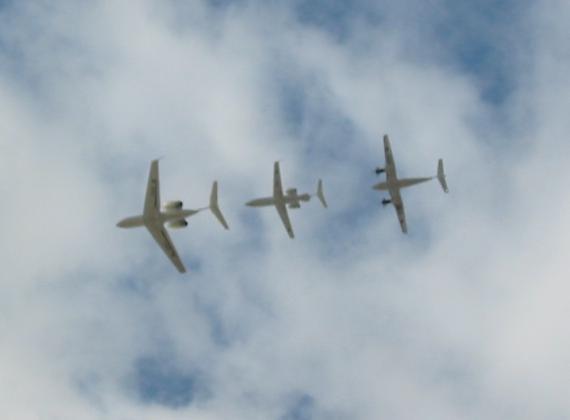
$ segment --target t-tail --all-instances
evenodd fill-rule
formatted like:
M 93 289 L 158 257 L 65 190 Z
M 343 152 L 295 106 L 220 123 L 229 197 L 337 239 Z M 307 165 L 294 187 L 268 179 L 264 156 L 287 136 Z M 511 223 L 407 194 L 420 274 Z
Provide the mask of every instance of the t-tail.
M 442 159 L 439 159 L 438 164 L 437 174 L 437 178 L 442 188 L 445 193 L 448 193 L 449 191 L 446 180 L 446 176 L 444 172 L 443 161 Z
M 230 228 L 229 227 L 219 207 L 218 202 L 218 184 L 216 180 L 213 184 L 211 193 L 210 198 L 210 204 L 209 208 L 213 214 L 226 230 Z
M 328 208 L 328 205 L 325 198 L 323 190 L 323 184 L 321 179 L 319 179 L 318 184 L 317 191 L 316 195 L 323 206 L 323 207 Z

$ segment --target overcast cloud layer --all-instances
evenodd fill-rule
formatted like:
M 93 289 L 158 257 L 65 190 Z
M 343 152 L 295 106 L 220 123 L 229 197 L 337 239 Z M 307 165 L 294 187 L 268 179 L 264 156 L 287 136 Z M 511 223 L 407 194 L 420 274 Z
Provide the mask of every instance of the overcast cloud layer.
M 507 1 L 262 1 L 103 0 L 90 2 L 33 0 L 0 2 L 0 172 L 2 176 L 0 216 L 0 417 L 8 419 L 249 419 L 305 420 L 312 419 L 569 419 L 570 352 L 567 251 L 570 247 L 569 196 L 570 110 L 570 3 L 561 0 Z M 232 228 L 226 233 L 208 213 L 192 217 L 188 228 L 171 234 L 190 273 L 180 277 L 144 230 L 117 230 L 116 221 L 141 210 L 149 161 L 161 156 L 162 199 L 180 199 L 191 209 L 206 205 L 212 180 L 219 180 L 221 205 Z M 389 132 L 400 176 L 433 175 L 438 157 L 445 159 L 451 193 L 445 196 L 434 182 L 404 192 L 410 235 L 401 234 L 392 208 L 381 208 L 372 168 L 383 163 L 381 136 Z M 322 176 L 330 208 L 324 211 L 316 201 L 290 214 L 298 238 L 289 241 L 273 209 L 247 209 L 242 203 L 271 192 L 271 168 L 280 159 L 285 186 L 312 192 Z

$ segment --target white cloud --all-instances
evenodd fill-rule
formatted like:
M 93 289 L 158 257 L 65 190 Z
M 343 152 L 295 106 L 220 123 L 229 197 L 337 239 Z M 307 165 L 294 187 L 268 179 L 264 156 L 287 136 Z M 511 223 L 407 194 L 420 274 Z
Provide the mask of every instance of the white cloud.
M 537 1 L 515 24 L 525 29 L 533 44 L 523 47 L 508 33 L 496 42 L 511 45 L 515 92 L 499 105 L 481 99 L 481 81 L 451 65 L 428 26 L 441 18 L 442 9 L 423 10 L 421 17 L 386 3 L 387 20 L 352 19 L 345 37 L 299 21 L 289 7 L 246 2 L 215 9 L 203 3 L 103 1 L 91 4 L 32 2 L 0 8 L 0 141 L 3 202 L 0 222 L 3 275 L 0 281 L 0 405 L 9 419 L 281 418 L 306 396 L 313 418 L 404 419 L 563 418 L 570 412 L 566 397 L 570 345 L 563 321 L 568 318 L 565 252 L 569 243 L 567 146 L 568 58 L 565 53 L 568 7 L 564 2 Z M 171 235 L 192 273 L 179 277 L 145 231 L 126 232 L 115 229 L 116 220 L 141 207 L 149 160 L 160 155 L 163 199 L 183 199 L 190 208 L 205 205 L 213 178 L 221 182 L 222 203 L 233 230 L 224 233 L 210 215 L 192 217 L 188 230 Z M 445 158 L 452 194 L 444 197 L 436 183 L 405 193 L 411 235 L 402 237 L 391 209 L 379 208 L 371 169 L 382 161 L 380 137 L 390 132 L 401 175 L 432 174 L 437 157 Z M 243 208 L 245 200 L 271 192 L 271 162 L 281 158 L 285 182 L 311 191 L 318 176 L 324 178 L 330 209 L 325 211 L 316 202 L 291 215 L 298 238 L 289 242 L 274 212 Z M 146 358 L 202 382 L 203 392 L 186 408 L 162 406 L 137 394 L 137 363 Z

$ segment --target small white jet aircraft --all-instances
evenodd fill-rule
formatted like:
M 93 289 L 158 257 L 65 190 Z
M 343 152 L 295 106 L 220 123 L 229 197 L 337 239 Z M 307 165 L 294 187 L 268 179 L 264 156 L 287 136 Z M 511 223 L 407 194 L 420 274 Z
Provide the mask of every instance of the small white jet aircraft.
M 275 206 L 280 217 L 290 238 L 294 238 L 294 234 L 288 214 L 287 207 L 291 209 L 297 209 L 301 207 L 301 202 L 309 202 L 312 197 L 316 196 L 326 209 L 328 206 L 324 196 L 322 180 L 318 181 L 317 193 L 313 196 L 307 193 L 299 195 L 296 188 L 290 188 L 284 193 L 282 185 L 279 162 L 274 162 L 273 196 L 253 200 L 246 203 L 247 206 L 254 207 L 258 207 Z
M 164 225 L 166 223 L 168 227 L 173 229 L 184 228 L 188 225 L 187 218 L 208 209 L 212 212 L 225 229 L 229 229 L 228 225 L 218 206 L 218 189 L 217 182 L 214 182 L 212 187 L 209 207 L 202 208 L 194 210 L 190 209 L 183 209 L 183 203 L 180 201 L 170 201 L 165 203 L 162 212 L 160 206 L 160 193 L 158 160 L 153 160 L 151 163 L 144 205 L 143 214 L 126 218 L 120 221 L 117 226 L 123 228 L 133 228 L 145 226 L 158 244 L 180 273 L 184 273 L 186 269 L 181 261 L 175 248 Z
M 448 193 L 448 187 L 446 182 L 446 178 L 443 167 L 443 159 L 438 160 L 437 176 L 416 178 L 398 178 L 394 160 L 388 135 L 384 135 L 385 168 L 376 168 L 375 173 L 378 175 L 382 173 L 386 173 L 386 181 L 374 185 L 372 189 L 383 191 L 388 191 L 390 195 L 390 199 L 383 198 L 382 205 L 385 206 L 390 203 L 394 205 L 400 224 L 402 232 L 407 234 L 407 227 L 404 207 L 400 192 L 400 189 L 428 181 L 437 178 L 444 192 Z

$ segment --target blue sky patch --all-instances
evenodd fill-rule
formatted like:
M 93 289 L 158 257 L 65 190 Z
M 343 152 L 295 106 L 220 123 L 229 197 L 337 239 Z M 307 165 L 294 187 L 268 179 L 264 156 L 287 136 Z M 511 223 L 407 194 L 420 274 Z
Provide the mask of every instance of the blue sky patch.
M 189 373 L 183 372 L 170 364 L 167 360 L 153 357 L 140 358 L 135 364 L 134 369 L 134 381 L 136 393 L 139 399 L 146 403 L 157 404 L 173 408 L 178 408 L 192 404 L 196 399 L 207 395 L 206 389 L 199 373 Z
M 460 1 L 461 2 L 446 0 L 444 4 L 442 16 L 434 26 L 435 37 L 440 40 L 447 53 L 460 69 L 476 78 L 479 82 L 483 99 L 492 104 L 501 104 L 513 90 L 516 82 L 513 78 L 513 58 L 512 41 L 525 36 L 515 22 L 520 22 L 521 16 L 525 14 L 528 9 L 528 3 L 524 1 L 505 0 Z
M 311 395 L 307 394 L 303 394 L 294 400 L 291 406 L 288 410 L 279 420 L 309 420 L 313 419 L 316 403 L 314 399 Z

